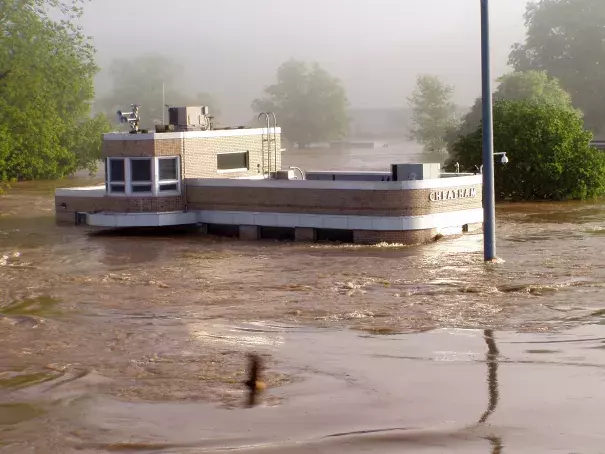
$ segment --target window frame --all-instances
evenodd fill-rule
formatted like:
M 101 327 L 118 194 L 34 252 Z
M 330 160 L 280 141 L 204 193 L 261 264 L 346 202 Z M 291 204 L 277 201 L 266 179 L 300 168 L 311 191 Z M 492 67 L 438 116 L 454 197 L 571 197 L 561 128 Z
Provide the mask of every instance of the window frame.
M 108 194 L 120 196 L 126 196 L 128 189 L 128 159 L 123 157 L 113 157 L 111 158 L 106 158 L 106 182 L 107 186 L 106 189 Z M 123 161 L 124 169 L 124 180 L 112 180 L 112 167 L 111 162 L 112 160 L 119 161 Z M 124 185 L 124 191 L 115 191 L 111 188 L 113 184 L 118 185 Z
M 157 157 L 155 160 L 155 167 L 154 190 L 157 195 L 176 195 L 181 193 L 181 161 L 180 157 L 176 156 L 165 156 L 163 157 Z M 176 161 L 176 175 L 177 179 L 173 179 L 165 180 L 160 179 L 160 173 L 159 166 L 161 160 L 168 160 L 170 159 Z M 176 184 L 177 190 L 168 190 L 162 191 L 162 185 L 173 185 Z
M 128 159 L 128 163 L 127 168 L 128 172 L 127 177 L 128 181 L 127 188 L 131 196 L 147 196 L 154 195 L 154 182 L 155 178 L 154 171 L 154 157 L 132 157 Z M 132 161 L 149 161 L 150 171 L 150 181 L 132 181 Z M 141 187 L 144 186 L 149 186 L 151 190 L 147 191 L 133 191 L 133 187 Z
M 181 195 L 182 185 L 181 160 L 181 156 L 149 157 L 129 157 L 115 156 L 105 158 L 105 166 L 106 194 L 117 197 L 147 197 L 168 196 Z M 150 161 L 151 169 L 151 181 L 132 181 L 132 170 L 131 161 L 140 160 Z M 159 180 L 159 163 L 161 159 L 176 159 L 177 176 L 177 180 Z M 111 160 L 120 160 L 124 161 L 124 181 L 120 181 L 112 182 L 111 169 Z M 151 186 L 151 191 L 139 192 L 133 191 L 133 187 L 150 186 Z M 124 185 L 124 192 L 112 191 L 112 184 L 120 185 Z M 177 190 L 168 190 L 162 191 L 161 186 L 177 184 Z
M 238 151 L 220 152 L 216 154 L 216 170 L 218 174 L 231 173 L 242 172 L 246 172 L 250 170 L 250 153 L 248 149 L 244 151 Z M 246 155 L 246 162 L 247 166 L 243 167 L 228 169 L 219 169 L 218 161 L 219 157 L 223 155 L 232 155 L 234 154 L 242 154 Z

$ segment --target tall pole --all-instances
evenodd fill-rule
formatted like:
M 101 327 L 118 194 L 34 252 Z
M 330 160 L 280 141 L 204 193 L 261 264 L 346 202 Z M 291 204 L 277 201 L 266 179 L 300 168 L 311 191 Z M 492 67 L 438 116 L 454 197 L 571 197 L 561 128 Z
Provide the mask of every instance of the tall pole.
M 489 0 L 481 0 L 481 51 L 482 65 L 482 105 L 483 127 L 483 211 L 484 223 L 483 227 L 484 237 L 484 261 L 490 261 L 496 259 L 495 217 L 494 159 L 493 151 L 493 113 L 491 79 L 490 36 L 489 21 Z
M 166 111 L 165 102 L 165 85 L 163 81 L 162 86 L 162 124 L 164 127 L 165 123 L 165 109 Z

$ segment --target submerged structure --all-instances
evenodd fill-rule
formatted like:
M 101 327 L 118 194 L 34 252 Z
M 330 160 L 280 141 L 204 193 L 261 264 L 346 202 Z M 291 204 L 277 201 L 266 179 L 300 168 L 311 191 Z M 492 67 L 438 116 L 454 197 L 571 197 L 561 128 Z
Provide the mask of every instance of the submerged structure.
M 267 125 L 260 128 L 215 128 L 207 107 L 169 107 L 169 124 L 157 126 L 154 132 L 140 130 L 137 105 L 132 112 L 119 115 L 132 126 L 129 133 L 104 134 L 102 152 L 105 165 L 105 184 L 101 186 L 57 189 L 55 194 L 56 222 L 106 229 L 171 226 L 197 226 L 202 233 L 228 234 L 248 240 L 277 237 L 302 241 L 335 240 L 359 243 L 375 243 L 384 242 L 410 244 L 427 242 L 439 235 L 458 234 L 482 227 L 482 175 L 442 173 L 439 164 L 392 164 L 390 169 L 383 172 L 307 171 L 297 168 L 282 169 L 281 129 L 272 113 L 261 114 Z

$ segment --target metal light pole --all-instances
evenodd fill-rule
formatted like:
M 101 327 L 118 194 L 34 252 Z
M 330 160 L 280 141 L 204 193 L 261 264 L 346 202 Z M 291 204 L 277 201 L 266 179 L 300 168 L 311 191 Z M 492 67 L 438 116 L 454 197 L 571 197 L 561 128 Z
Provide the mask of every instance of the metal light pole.
M 496 258 L 495 223 L 495 200 L 494 177 L 493 140 L 493 114 L 491 80 L 490 34 L 489 21 L 489 0 L 480 0 L 481 6 L 481 42 L 482 74 L 482 102 L 483 124 L 483 189 L 483 203 L 484 261 L 490 261 Z

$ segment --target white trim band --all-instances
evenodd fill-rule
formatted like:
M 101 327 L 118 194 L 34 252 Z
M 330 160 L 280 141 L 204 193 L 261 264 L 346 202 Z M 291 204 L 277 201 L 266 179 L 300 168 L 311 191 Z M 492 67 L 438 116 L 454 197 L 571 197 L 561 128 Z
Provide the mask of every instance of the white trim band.
M 78 197 L 97 198 L 101 198 L 107 196 L 105 185 L 98 186 L 79 187 L 69 188 L 59 188 L 55 190 L 55 197 Z
M 267 135 L 267 128 L 248 128 L 246 129 L 232 129 L 200 131 L 192 131 L 170 132 L 159 133 L 153 132 L 136 134 L 117 132 L 107 133 L 103 135 L 103 140 L 108 141 L 126 141 L 149 140 L 165 140 L 182 139 L 205 138 L 230 137 L 244 136 Z M 281 127 L 275 128 L 275 134 L 281 134 Z M 273 134 L 273 128 L 270 128 L 271 134 Z
M 110 213 L 88 213 L 86 222 L 88 226 L 111 228 L 142 227 L 155 227 L 185 225 L 197 224 L 197 212 L 167 212 L 165 213 L 119 213 L 114 214 Z
M 244 225 L 254 225 L 272 227 L 301 227 L 327 229 L 351 230 L 391 231 L 421 230 L 435 228 L 443 228 L 483 222 L 483 212 L 481 208 L 468 210 L 447 212 L 417 216 L 367 216 L 315 214 L 277 213 L 233 211 L 200 211 L 198 222 L 213 224 Z
M 225 178 L 201 179 L 185 179 L 185 184 L 189 187 L 244 187 L 277 188 L 284 189 L 288 188 L 303 189 L 350 190 L 399 190 L 457 188 L 461 186 L 472 186 L 482 184 L 482 175 L 467 176 L 422 180 L 384 182 L 380 181 L 354 181 L 310 180 L 248 179 L 229 179 Z
M 269 213 L 238 211 L 199 211 L 164 213 L 100 213 L 87 215 L 87 225 L 112 228 L 127 227 L 142 227 L 180 225 L 187 225 L 199 223 L 237 225 L 250 225 L 293 228 L 300 227 L 347 230 L 391 231 L 422 230 L 434 228 L 441 229 L 483 222 L 483 212 L 481 208 L 462 211 L 456 211 L 417 216 L 401 216 L 397 217 L 375 216 L 331 215 L 284 213 Z

